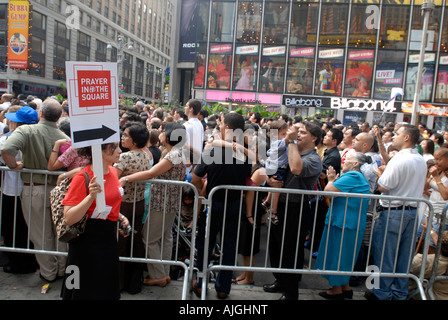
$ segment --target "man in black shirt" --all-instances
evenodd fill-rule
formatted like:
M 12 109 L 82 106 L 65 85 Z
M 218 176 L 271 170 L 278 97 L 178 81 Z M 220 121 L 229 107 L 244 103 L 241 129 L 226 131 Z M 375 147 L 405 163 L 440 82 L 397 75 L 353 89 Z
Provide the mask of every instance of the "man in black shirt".
M 229 191 L 226 196 L 225 189 L 212 194 L 210 200 L 210 191 L 216 186 L 227 185 L 246 186 L 246 179 L 250 177 L 251 167 L 246 157 L 235 153 L 232 148 L 214 146 L 210 149 L 204 150 L 199 163 L 192 174 L 192 183 L 199 190 L 203 190 L 204 183 L 203 178 L 207 177 L 205 196 L 211 201 L 211 212 L 200 214 L 198 222 L 198 235 L 196 239 L 198 270 L 203 271 L 206 224 L 207 214 L 213 215 L 210 222 L 210 231 L 207 235 L 209 241 L 208 254 L 209 258 L 215 245 L 217 235 L 224 226 L 224 237 L 221 245 L 224 265 L 234 265 L 238 227 L 241 193 L 240 191 Z M 222 138 L 227 141 L 243 142 L 244 119 L 240 114 L 232 112 L 225 115 L 221 131 Z M 219 271 L 215 286 L 218 296 L 222 299 L 226 298 L 231 291 L 232 271 Z M 192 288 L 198 296 L 201 292 L 201 279 L 193 281 Z M 244 210 L 246 206 L 240 206 Z

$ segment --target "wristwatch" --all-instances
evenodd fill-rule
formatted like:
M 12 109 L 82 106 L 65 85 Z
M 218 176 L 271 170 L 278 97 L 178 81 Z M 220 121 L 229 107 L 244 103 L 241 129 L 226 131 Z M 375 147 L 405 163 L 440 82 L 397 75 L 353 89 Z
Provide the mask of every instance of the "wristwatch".
M 298 144 L 298 140 L 289 140 L 288 142 L 288 146 L 290 144 L 296 144 L 297 145 Z

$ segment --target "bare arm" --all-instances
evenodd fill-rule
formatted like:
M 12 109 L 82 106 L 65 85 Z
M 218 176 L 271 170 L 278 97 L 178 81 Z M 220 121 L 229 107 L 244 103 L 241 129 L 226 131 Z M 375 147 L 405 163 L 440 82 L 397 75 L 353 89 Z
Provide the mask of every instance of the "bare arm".
M 5 163 L 10 169 L 15 170 L 19 170 L 23 168 L 23 163 L 20 161 L 16 161 L 15 156 L 13 156 L 9 154 L 4 151 L 1 152 L 2 156 L 2 157 Z
M 88 210 L 96 198 L 97 194 L 101 191 L 101 187 L 96 181 L 96 175 L 89 181 L 89 194 L 78 204 L 74 206 L 64 206 L 64 219 L 66 223 L 70 226 L 76 223 L 81 220 Z
M 302 172 L 303 166 L 303 161 L 300 155 L 299 150 L 297 144 L 289 144 L 288 151 L 288 158 L 290 170 L 294 175 L 298 175 Z M 285 140 L 290 141 L 297 140 L 298 138 L 297 128 L 293 126 L 288 130 Z
M 168 160 L 166 159 L 162 159 L 153 167 L 149 170 L 143 171 L 129 175 L 125 177 L 121 177 L 120 179 L 120 183 L 123 187 L 127 182 L 132 182 L 146 180 L 151 179 L 160 175 L 166 172 L 172 168 L 173 167 L 172 163 Z
M 61 161 L 58 160 L 60 147 L 64 145 L 70 144 L 70 141 L 65 139 L 61 139 L 56 141 L 54 145 L 48 162 L 47 169 L 51 171 L 53 170 L 57 170 L 65 166 L 64 165 Z

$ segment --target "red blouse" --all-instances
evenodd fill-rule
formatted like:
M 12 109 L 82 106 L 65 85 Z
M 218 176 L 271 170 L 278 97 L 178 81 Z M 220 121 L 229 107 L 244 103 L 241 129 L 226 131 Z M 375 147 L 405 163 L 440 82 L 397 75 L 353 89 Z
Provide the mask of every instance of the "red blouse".
M 107 207 L 111 207 L 111 211 L 107 217 L 108 220 L 117 221 L 119 217 L 120 208 L 123 196 L 123 189 L 120 185 L 116 169 L 109 165 L 109 173 L 104 176 L 104 182 L 105 202 Z M 79 204 L 86 196 L 88 192 L 85 186 L 85 177 L 83 173 L 79 171 L 73 178 L 71 184 L 61 205 L 68 206 L 74 206 Z M 91 218 L 95 208 L 96 208 L 96 199 L 87 211 L 89 218 Z M 94 175 L 90 165 L 82 169 L 87 172 L 91 180 Z

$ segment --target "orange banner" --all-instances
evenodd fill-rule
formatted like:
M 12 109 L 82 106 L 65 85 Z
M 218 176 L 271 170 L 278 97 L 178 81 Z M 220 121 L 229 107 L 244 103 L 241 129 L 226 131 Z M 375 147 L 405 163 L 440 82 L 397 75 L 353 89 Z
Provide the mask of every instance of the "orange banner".
M 10 68 L 19 69 L 28 69 L 28 47 L 29 25 L 29 14 L 30 6 L 28 1 L 17 0 L 13 0 L 8 2 L 8 54 L 7 54 L 9 66 Z

